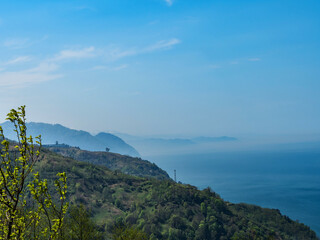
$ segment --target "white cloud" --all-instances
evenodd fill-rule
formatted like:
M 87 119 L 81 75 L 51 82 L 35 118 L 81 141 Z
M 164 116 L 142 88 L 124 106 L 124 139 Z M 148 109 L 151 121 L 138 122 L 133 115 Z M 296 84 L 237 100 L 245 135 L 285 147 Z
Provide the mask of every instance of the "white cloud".
M 165 2 L 166 2 L 168 6 L 172 6 L 173 2 L 173 0 L 165 0 Z
M 119 71 L 128 67 L 128 65 L 126 64 L 124 64 L 113 68 L 114 71 Z
M 48 59 L 48 61 L 55 62 L 66 60 L 74 60 L 105 56 L 108 60 L 115 61 L 127 57 L 134 56 L 142 54 L 154 52 L 155 51 L 166 50 L 170 49 L 175 45 L 179 44 L 181 42 L 178 38 L 173 38 L 168 40 L 163 40 L 156 43 L 155 44 L 140 48 L 136 47 L 131 48 L 127 49 L 121 49 L 118 47 L 112 46 L 107 49 L 97 49 L 93 46 L 85 48 L 75 50 L 71 49 L 63 50 L 61 51 L 52 58 Z
M 112 60 L 114 61 L 123 58 L 142 54 L 149 53 L 156 51 L 165 50 L 171 49 L 174 45 L 181 43 L 180 39 L 174 38 L 173 39 L 160 41 L 152 45 L 142 48 L 133 48 L 126 50 L 122 50 L 118 48 L 112 48 L 111 50 L 107 51 L 106 56 Z
M 11 49 L 19 49 L 29 47 L 33 45 L 34 45 L 38 44 L 47 39 L 48 39 L 48 36 L 46 35 L 45 34 L 42 38 L 34 40 L 31 40 L 27 38 L 16 38 L 8 39 L 3 42 L 3 46 L 4 46 Z
M 32 58 L 29 56 L 21 56 L 17 57 L 4 63 L 4 65 L 11 65 L 16 64 L 23 63 L 31 61 Z
M 58 68 L 58 66 L 54 64 L 42 63 L 37 66 L 37 67 L 25 70 L 19 71 L 11 71 L 1 72 L 0 75 L 0 87 L 7 87 L 16 88 L 25 87 L 26 85 L 43 82 L 53 80 L 61 77 L 63 75 L 57 74 L 55 72 Z
M 6 47 L 13 49 L 18 49 L 26 47 L 27 43 L 28 45 L 29 40 L 25 38 L 26 39 L 21 39 L 15 38 L 17 39 L 8 39 L 5 41 L 4 41 L 3 45 Z
M 174 38 L 173 39 L 160 41 L 155 44 L 148 47 L 143 50 L 147 52 L 152 52 L 158 50 L 169 49 L 175 45 L 179 44 L 180 43 L 182 42 L 178 39 Z
M 26 72 L 37 73 L 37 72 L 40 73 L 47 73 L 55 71 L 60 67 L 57 64 L 45 62 L 41 62 L 43 63 L 40 63 L 37 67 L 26 70 L 25 70 Z
M 126 64 L 124 64 L 119 66 L 113 67 L 111 67 L 100 65 L 94 67 L 90 70 L 102 70 L 115 71 L 119 71 L 124 69 L 128 67 L 128 65 Z
M 257 61 L 261 61 L 261 59 L 259 58 L 249 58 L 248 61 L 257 62 Z
M 78 50 L 63 50 L 52 59 L 50 60 L 55 61 L 56 61 L 72 59 L 81 59 L 94 57 L 96 55 L 95 50 L 95 49 L 92 45 L 91 47 L 85 48 Z
M 108 51 L 106 55 L 112 59 L 110 60 L 116 60 L 126 57 L 133 56 L 139 54 L 139 51 L 134 49 L 128 50 L 120 50 L 119 48 L 115 48 Z
M 101 49 L 96 50 L 94 46 L 80 49 L 67 49 L 61 51 L 52 57 L 45 59 L 35 67 L 22 70 L 15 70 L 0 68 L 0 87 L 5 87 L 18 88 L 27 86 L 31 84 L 49 81 L 62 77 L 57 71 L 62 60 L 74 60 L 105 56 L 113 61 L 123 58 L 136 55 L 152 53 L 152 52 L 170 49 L 181 42 L 179 39 L 174 38 L 157 42 L 155 44 L 139 48 L 133 48 L 125 50 L 122 50 L 118 48 L 112 48 L 108 51 Z M 33 59 L 29 56 L 20 56 L 2 63 L 2 67 L 13 65 L 28 62 Z M 101 65 L 96 66 L 91 70 L 100 70 L 119 71 L 128 67 L 127 63 L 122 65 L 110 67 Z M 9 47 L 15 47 L 27 43 L 24 41 L 8 41 L 4 44 Z

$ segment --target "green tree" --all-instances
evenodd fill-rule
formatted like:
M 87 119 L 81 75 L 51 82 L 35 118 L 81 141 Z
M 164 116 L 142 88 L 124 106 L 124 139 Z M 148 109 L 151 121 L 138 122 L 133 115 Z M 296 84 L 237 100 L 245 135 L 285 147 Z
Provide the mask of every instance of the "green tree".
M 0 125 L 0 156 L 1 154 L 0 163 L 0 239 L 55 239 L 62 238 L 62 229 L 64 217 L 67 210 L 66 195 L 67 190 L 66 177 L 66 173 L 58 173 L 54 184 L 57 192 L 57 205 L 49 193 L 49 187 L 46 180 L 41 180 L 38 172 L 33 173 L 33 168 L 35 163 L 40 160 L 41 136 L 35 137 L 35 144 L 32 136 L 27 137 L 27 132 L 25 110 L 25 106 L 20 106 L 18 110 L 12 109 L 7 115 L 7 119 L 13 124 L 17 137 L 17 142 L 9 142 L 4 135 L 3 130 Z
M 115 240 L 145 240 L 149 239 L 146 233 L 143 231 L 135 227 L 124 224 L 122 222 L 117 224 L 113 227 L 112 234 L 112 239 Z
M 90 215 L 88 211 L 85 207 L 85 206 L 81 204 L 82 205 L 76 206 L 70 206 L 66 220 L 65 229 L 66 227 L 66 235 L 68 235 L 67 239 L 86 240 L 98 239 L 102 239 L 102 235 L 99 231 L 96 225 L 90 217 Z

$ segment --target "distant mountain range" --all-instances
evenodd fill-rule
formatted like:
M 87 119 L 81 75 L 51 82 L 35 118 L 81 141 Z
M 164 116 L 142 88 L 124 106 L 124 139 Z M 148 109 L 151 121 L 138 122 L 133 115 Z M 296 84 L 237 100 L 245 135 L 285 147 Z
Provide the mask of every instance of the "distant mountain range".
M 182 152 L 189 150 L 197 150 L 212 149 L 220 147 L 224 143 L 235 142 L 238 138 L 224 136 L 218 137 L 205 137 L 205 136 L 190 138 L 156 138 L 135 136 L 117 133 L 113 134 L 101 132 L 96 135 L 93 135 L 88 132 L 80 130 L 76 130 L 68 128 L 59 124 L 40 123 L 30 122 L 27 126 L 28 135 L 37 136 L 41 134 L 42 138 L 42 143 L 46 145 L 62 144 L 66 144 L 73 147 L 78 147 L 83 150 L 94 151 L 106 151 L 106 148 L 110 148 L 110 152 L 137 157 L 144 156 Z M 0 125 L 3 127 L 5 135 L 8 139 L 16 140 L 16 136 L 13 130 L 13 125 L 9 122 L 5 122 Z
M 215 147 L 213 145 L 220 143 L 224 143 L 237 141 L 239 139 L 232 137 L 225 136 L 217 137 L 204 137 L 204 136 L 192 138 L 153 138 L 134 136 L 126 134 L 118 133 L 114 134 L 123 139 L 128 143 L 134 147 L 139 150 L 142 155 L 159 154 L 159 153 L 163 154 L 184 151 L 187 149 L 195 149 L 200 148 L 206 146 L 209 148 Z
M 27 124 L 27 131 L 28 135 L 37 136 L 41 134 L 43 144 L 55 144 L 56 142 L 60 143 L 69 144 L 67 145 L 78 147 L 84 150 L 95 151 L 106 151 L 106 148 L 109 148 L 111 152 L 138 157 L 139 155 L 136 149 L 135 149 L 119 137 L 109 133 L 102 132 L 94 136 L 89 133 L 89 132 L 70 129 L 59 124 L 55 124 L 39 123 L 31 122 Z M 5 136 L 9 139 L 16 140 L 16 136 L 11 123 L 9 122 L 5 122 L 0 124 L 3 128 Z

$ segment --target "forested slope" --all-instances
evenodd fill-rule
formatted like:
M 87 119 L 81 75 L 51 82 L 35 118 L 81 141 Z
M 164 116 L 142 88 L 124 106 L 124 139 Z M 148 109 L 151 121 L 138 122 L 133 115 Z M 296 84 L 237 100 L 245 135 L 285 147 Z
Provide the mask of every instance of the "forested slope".
M 107 152 L 95 152 L 83 150 L 73 147 L 57 147 L 55 145 L 46 148 L 52 151 L 66 157 L 70 157 L 76 160 L 92 163 L 92 164 L 105 166 L 112 170 L 117 170 L 122 172 L 128 174 L 141 177 L 152 177 L 158 179 L 170 179 L 167 173 L 155 164 L 137 157 L 132 157 L 115 153 Z
M 314 232 L 308 227 L 300 223 L 291 220 L 287 217 L 280 214 L 278 210 L 265 209 L 255 206 L 244 204 L 232 204 L 224 201 L 215 193 L 208 189 L 201 191 L 190 185 L 177 184 L 171 180 L 161 180 L 137 177 L 110 170 L 106 167 L 78 161 L 68 157 L 64 157 L 48 150 L 43 150 L 43 157 L 35 168 L 40 171 L 41 176 L 51 181 L 57 172 L 66 171 L 68 179 L 68 200 L 75 205 L 83 204 L 91 210 L 93 219 L 98 224 L 106 239 L 110 234 L 111 228 L 115 221 L 123 222 L 136 227 L 147 233 L 149 239 L 261 239 L 317 239 Z

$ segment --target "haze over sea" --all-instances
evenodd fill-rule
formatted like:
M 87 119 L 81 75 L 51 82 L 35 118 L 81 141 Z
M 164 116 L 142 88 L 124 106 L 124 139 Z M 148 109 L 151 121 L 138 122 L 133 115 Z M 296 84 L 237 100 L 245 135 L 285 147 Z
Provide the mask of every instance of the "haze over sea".
M 281 213 L 288 216 L 292 219 L 302 222 L 309 226 L 320 236 L 320 209 L 319 205 L 320 201 L 320 150 L 282 151 L 249 151 L 208 153 L 202 154 L 196 153 L 149 156 L 148 159 L 154 162 L 169 173 L 172 178 L 175 168 L 177 172 L 177 181 L 194 185 L 202 189 L 209 186 L 225 200 L 235 203 L 241 202 L 259 205 L 263 207 L 279 209 Z

